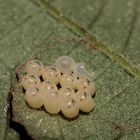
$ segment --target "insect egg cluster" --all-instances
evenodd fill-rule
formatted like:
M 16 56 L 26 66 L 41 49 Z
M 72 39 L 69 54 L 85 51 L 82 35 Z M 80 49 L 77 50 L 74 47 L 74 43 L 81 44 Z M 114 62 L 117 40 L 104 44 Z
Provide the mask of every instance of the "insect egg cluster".
M 57 59 L 53 66 L 43 66 L 43 65 L 40 61 L 36 60 L 31 60 L 27 63 L 25 67 L 26 75 L 21 78 L 21 84 L 22 86 L 25 90 L 25 99 L 29 106 L 37 109 L 43 106 L 48 113 L 53 114 L 58 114 L 60 111 L 67 118 L 74 118 L 79 115 L 79 111 L 86 112 L 86 113 L 92 111 L 95 105 L 92 97 L 95 93 L 96 88 L 94 83 L 90 78 L 88 72 L 85 67 L 86 66 L 82 63 L 78 63 L 76 64 L 72 57 L 66 56 L 61 56 L 61 57 Z

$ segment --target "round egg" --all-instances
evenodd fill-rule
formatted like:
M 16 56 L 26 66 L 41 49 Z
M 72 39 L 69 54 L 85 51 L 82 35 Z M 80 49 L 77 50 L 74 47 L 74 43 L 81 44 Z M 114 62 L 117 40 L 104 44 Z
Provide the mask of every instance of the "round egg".
M 73 73 L 65 73 L 61 76 L 60 80 L 60 84 L 63 88 L 63 85 L 65 87 L 69 87 L 73 89 L 75 89 L 76 88 L 77 78 Z
M 86 78 L 90 75 L 88 75 L 88 71 L 86 70 L 85 65 L 84 63 L 80 63 L 76 64 L 73 68 L 73 72 L 76 76 L 81 78 L 82 77 Z
M 25 93 L 25 98 L 30 107 L 35 108 L 39 108 L 43 105 L 42 96 L 41 92 L 40 91 L 37 87 L 34 87 L 27 89 Z
M 27 73 L 28 74 L 35 75 L 39 77 L 40 77 L 42 73 L 43 65 L 40 61 L 33 59 L 34 60 L 29 60 L 31 61 L 27 62 L 25 69 Z
M 51 81 L 45 80 L 47 81 L 43 81 L 40 88 L 42 93 L 56 92 L 58 91 L 58 89 L 55 83 Z
M 48 94 L 44 94 L 43 97 L 43 101 L 44 107 L 48 113 L 52 114 L 56 114 L 59 113 L 60 109 L 60 97 L 58 92 L 49 92 Z
M 78 90 L 82 90 L 86 92 L 87 93 L 91 94 L 92 97 L 95 93 L 96 89 L 94 82 L 88 78 L 80 78 L 77 80 L 77 84 L 76 85 Z
M 77 103 L 74 99 L 70 98 L 64 98 L 61 102 L 61 110 L 62 112 L 65 117 L 71 119 L 76 117 L 77 115 L 78 117 L 79 111 L 79 107 Z
M 25 74 L 25 76 L 21 78 L 21 83 L 24 89 L 27 89 L 33 87 L 40 87 L 41 86 L 41 82 L 39 77 L 32 75 L 27 74 L 26 76 Z
M 72 72 L 73 68 L 75 64 L 75 61 L 73 60 L 74 59 L 68 56 L 62 56 L 56 60 L 55 65 L 60 71 L 61 73 Z
M 59 70 L 60 69 L 55 68 L 57 67 L 50 66 L 49 67 L 45 67 L 42 72 L 42 78 L 45 80 L 53 81 L 55 84 L 58 84 L 61 76 L 61 74 Z
M 73 89 L 68 87 L 63 87 L 61 88 L 60 88 L 58 92 L 59 92 L 60 96 L 62 96 L 62 98 L 69 97 L 75 96 L 74 95 L 75 93 Z
M 90 94 L 88 94 L 85 92 L 81 90 L 82 91 L 77 91 L 74 98 L 77 103 L 78 103 L 79 107 L 80 110 L 84 112 L 88 112 L 92 111 L 95 105 L 93 100 Z

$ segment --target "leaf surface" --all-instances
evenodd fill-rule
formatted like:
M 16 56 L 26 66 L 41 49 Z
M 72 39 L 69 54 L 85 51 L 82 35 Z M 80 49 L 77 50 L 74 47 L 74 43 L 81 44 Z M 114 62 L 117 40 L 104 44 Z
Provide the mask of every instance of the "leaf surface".
M 12 120 L 23 126 L 26 130 L 29 136 L 36 140 L 53 139 L 89 139 L 112 140 L 121 139 L 123 140 L 140 139 L 140 113 L 139 109 L 140 91 L 140 81 L 136 78 L 140 77 L 139 61 L 140 59 L 139 39 L 140 21 L 139 12 L 140 6 L 138 0 L 89 0 L 83 1 L 79 0 L 75 1 L 73 0 L 65 2 L 64 0 L 55 0 L 51 1 L 39 0 L 15 0 L 13 1 L 8 0 L 4 1 L 0 1 L 0 52 L 1 66 L 0 73 L 1 77 L 0 82 L 0 109 L 2 113 L 5 108 L 9 103 L 7 99 L 10 92 L 10 86 L 14 87 L 12 104 L 13 110 L 13 116 Z M 96 106 L 94 111 L 88 114 L 80 114 L 79 117 L 74 120 L 70 121 L 60 115 L 54 116 L 49 114 L 43 110 L 38 110 L 32 109 L 26 104 L 23 92 L 17 81 L 15 74 L 18 73 L 19 77 L 21 76 L 22 72 L 21 66 L 27 62 L 30 58 L 37 58 L 42 61 L 45 65 L 51 65 L 60 55 L 70 55 L 78 62 L 85 62 L 92 77 L 96 84 L 97 90 L 95 98 Z M 0 114 L 0 134 L 2 140 L 7 132 L 12 139 L 19 136 L 11 130 L 7 129 L 8 117 L 6 109 L 6 115 Z M 14 85 L 11 85 L 10 80 L 10 72 L 14 73 L 12 76 L 14 80 Z

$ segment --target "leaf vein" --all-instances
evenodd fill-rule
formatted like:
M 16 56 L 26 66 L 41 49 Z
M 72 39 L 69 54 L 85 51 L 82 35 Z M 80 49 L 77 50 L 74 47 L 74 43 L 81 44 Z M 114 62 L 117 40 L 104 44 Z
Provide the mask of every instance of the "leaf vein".
M 138 16 L 138 0 L 135 4 L 134 9 L 134 14 L 130 25 L 131 25 L 129 30 L 128 35 L 125 42 L 122 52 L 124 54 L 126 50 L 126 48 L 128 45 L 130 41 L 132 34 L 134 30 L 135 26 L 134 26 Z
M 96 22 L 97 22 L 103 13 L 104 9 L 105 5 L 106 7 L 107 1 L 108 0 L 106 0 L 102 2 L 99 10 L 98 11 L 97 15 L 95 17 L 89 24 L 87 27 L 89 29 L 93 28 L 92 27 L 95 23 Z
M 44 0 L 39 0 L 38 3 L 40 4 L 40 8 L 44 9 L 47 12 L 51 15 L 56 19 L 61 21 L 66 27 L 78 35 L 83 36 L 81 37 L 86 37 L 87 35 L 87 40 L 91 45 L 91 47 L 97 46 L 95 47 L 97 48 L 101 51 L 112 60 L 116 62 L 118 64 L 125 70 L 130 74 L 139 79 L 140 79 L 140 69 L 136 66 L 134 65 L 130 62 L 123 56 L 115 50 L 112 48 L 107 46 L 98 40 L 89 32 L 84 28 L 83 27 L 72 20 L 65 16 L 54 7 L 49 4 L 49 3 Z

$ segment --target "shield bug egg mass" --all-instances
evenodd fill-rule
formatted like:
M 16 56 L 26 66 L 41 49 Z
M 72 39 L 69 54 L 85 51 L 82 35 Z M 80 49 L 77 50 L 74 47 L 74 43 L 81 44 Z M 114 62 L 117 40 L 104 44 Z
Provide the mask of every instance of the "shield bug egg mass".
M 84 63 L 76 63 L 72 57 L 68 56 L 60 56 L 55 62 L 52 66 L 45 66 L 39 61 L 34 59 L 29 61 L 27 63 L 25 67 L 26 75 L 24 75 L 21 79 L 21 84 L 22 86 L 25 90 L 25 99 L 27 103 L 31 108 L 35 108 L 37 109 L 43 106 L 46 111 L 50 114 L 58 114 L 60 111 L 66 118 L 71 119 L 75 118 L 79 115 L 80 111 L 85 112 L 91 112 L 94 108 L 95 104 L 92 96 L 95 94 L 96 88 L 94 83 L 89 76 L 88 70 L 86 68 Z

